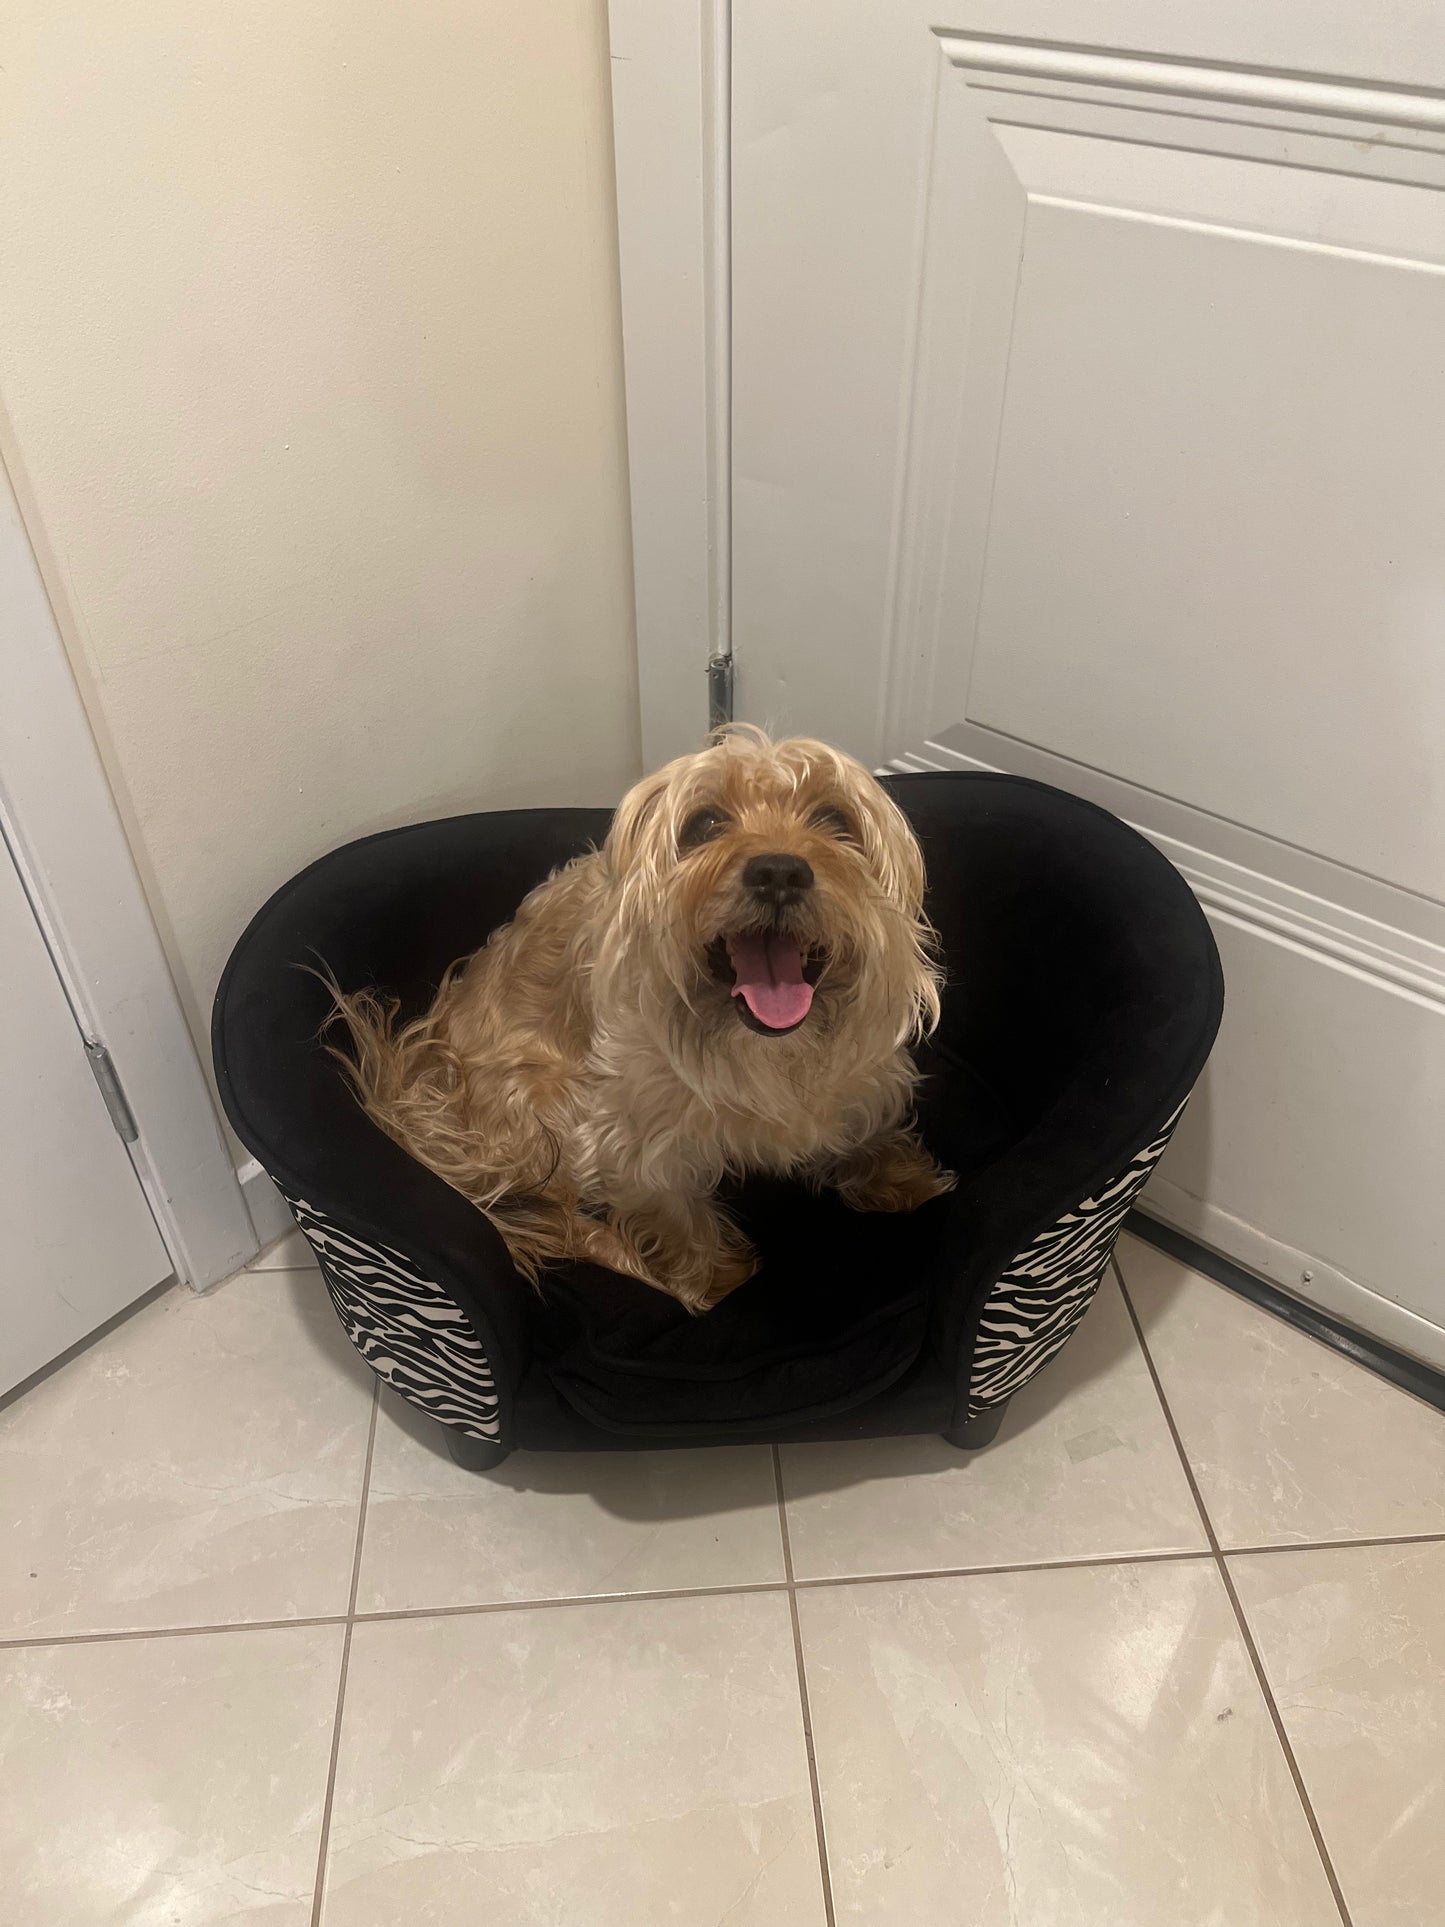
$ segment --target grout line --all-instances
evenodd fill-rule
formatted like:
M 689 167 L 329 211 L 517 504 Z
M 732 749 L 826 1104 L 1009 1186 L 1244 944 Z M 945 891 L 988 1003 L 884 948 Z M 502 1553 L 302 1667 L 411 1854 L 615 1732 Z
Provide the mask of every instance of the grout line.
M 358 1589 L 379 1405 L 380 1378 L 374 1378 L 370 1422 L 359 1499 L 359 1514 L 354 1549 L 346 1619 L 340 1659 L 336 1705 L 321 1819 L 311 1915 L 311 1927 L 319 1927 L 323 1903 L 335 1785 L 339 1755 L 345 1695 L 354 1625 L 354 1613 Z
M 1278 1553 L 1311 1552 L 1354 1548 L 1377 1548 L 1395 1545 L 1405 1546 L 1445 1542 L 1445 1532 L 1311 1541 L 1293 1541 L 1280 1543 L 1221 1547 L 1223 1554 L 1228 1558 Z
M 762 1581 L 719 1586 L 525 1598 L 427 1607 L 384 1609 L 268 1620 L 244 1620 L 192 1626 L 176 1626 L 0 1639 L 0 1651 L 342 1625 L 374 1623 L 620 1603 L 787 1591 L 788 1581 Z M 792 1584 L 797 1591 L 953 1578 L 1209 1559 L 1214 1555 L 1208 1546 L 1187 1550 L 1091 1555 L 1050 1560 L 793 1578 Z M 1445 1533 L 1318 1541 L 1307 1541 L 1219 1548 L 1225 1558 L 1292 1553 L 1445 1543 Z
M 363 1471 L 359 1514 L 347 1608 L 347 1619 L 355 1619 L 366 1522 L 369 1505 L 369 1494 L 379 1413 L 379 1400 L 381 1380 L 378 1376 L 373 1382 L 373 1395 L 369 1429 Z
M 335 1782 L 338 1763 L 345 1694 L 354 1624 L 348 1620 L 345 1625 L 339 1670 L 337 1695 L 318 1843 L 317 1859 L 309 1927 L 319 1927 L 324 1896 Z
M 201 1625 L 131 1629 L 105 1632 L 10 1638 L 0 1641 L 0 1651 L 59 1647 L 100 1643 L 118 1643 L 149 1639 L 159 1639 L 341 1625 L 346 1623 L 346 1614 L 328 1614 L 268 1620 L 242 1620 Z
M 766 1581 L 724 1586 L 643 1590 L 617 1593 L 509 1599 L 472 1604 L 363 1611 L 352 1615 L 356 1624 L 383 1623 L 435 1618 L 490 1615 L 502 1613 L 678 1599 L 722 1597 L 744 1594 L 782 1592 L 786 1588 L 782 1581 Z
M 1072 1570 L 1152 1563 L 1177 1563 L 1210 1558 L 1208 1547 L 1201 1546 L 1193 1549 L 1074 1557 L 1066 1559 L 924 1569 L 895 1573 L 835 1575 L 796 1579 L 791 1583 L 799 1590 L 879 1584 L 893 1584 L 959 1577 L 1009 1576 L 1014 1574 L 1060 1570 Z
M 380 1609 L 262 1621 L 236 1621 L 194 1626 L 164 1627 L 96 1633 L 25 1637 L 0 1641 L 0 1651 L 49 1647 L 324 1626 L 375 1623 L 621 1603 L 785 1591 L 784 1581 L 768 1581 L 693 1588 L 664 1588 L 608 1594 L 564 1595 L 409 1608 Z
M 778 1515 L 800 1703 L 814 1819 L 820 1874 L 827 1927 L 835 1927 L 836 1921 L 826 1840 L 826 1832 L 817 1769 L 808 1687 L 782 1474 L 780 1449 L 776 1444 L 771 1447 Z
M 1352 1927 L 1351 1916 L 1281 1714 L 1188 1456 L 1118 1262 L 1111 1261 L 1132 1325 L 1183 1470 L 1210 1545 L 1211 1552 L 1297 1792 L 1343 1926 Z

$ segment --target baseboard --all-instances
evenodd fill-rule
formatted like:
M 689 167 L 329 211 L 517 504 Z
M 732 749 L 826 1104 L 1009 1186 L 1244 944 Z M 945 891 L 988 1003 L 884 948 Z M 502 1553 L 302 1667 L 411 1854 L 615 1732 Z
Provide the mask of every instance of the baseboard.
M 1445 1371 L 1445 1332 L 1421 1315 L 1369 1288 L 1317 1256 L 1292 1247 L 1157 1173 L 1143 1198 L 1144 1213 L 1204 1249 L 1220 1254 L 1246 1272 L 1348 1328 L 1439 1371 Z
M 258 1160 L 251 1158 L 238 1168 L 237 1177 L 256 1236 L 259 1249 L 263 1250 L 294 1228 L 295 1220 L 274 1184 Z
M 1127 1231 L 1252 1302 L 1382 1378 L 1445 1412 L 1445 1372 L 1315 1306 L 1300 1300 L 1208 1246 L 1152 1216 L 1135 1209 L 1126 1222 Z

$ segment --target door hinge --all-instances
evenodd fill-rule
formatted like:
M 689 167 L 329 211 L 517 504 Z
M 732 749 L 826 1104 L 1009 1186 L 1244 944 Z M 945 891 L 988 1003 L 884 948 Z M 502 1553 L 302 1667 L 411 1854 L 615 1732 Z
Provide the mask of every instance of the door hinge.
M 114 1126 L 123 1141 L 128 1144 L 136 1143 L 139 1136 L 138 1127 L 125 1095 L 108 1049 L 97 1041 L 85 1039 L 84 1046 L 94 1077 Z
M 710 734 L 734 719 L 734 687 L 733 660 L 731 655 L 716 654 L 709 659 L 707 668 L 708 682 L 708 726 Z

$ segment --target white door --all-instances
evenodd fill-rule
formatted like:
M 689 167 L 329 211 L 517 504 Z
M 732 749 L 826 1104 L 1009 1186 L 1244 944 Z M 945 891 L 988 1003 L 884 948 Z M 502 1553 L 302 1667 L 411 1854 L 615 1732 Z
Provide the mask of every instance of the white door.
M 82 1039 L 6 845 L 0 840 L 0 1199 L 0 1394 L 24 1380 L 169 1275 L 172 1268 L 129 1157 L 90 1068 Z
M 1064 0 L 836 0 L 828 7 L 731 0 L 731 62 L 706 59 L 699 173 L 704 214 L 731 193 L 726 245 L 703 246 L 702 356 L 711 389 L 732 397 L 708 417 L 712 446 L 730 444 L 730 490 L 709 531 L 728 544 L 737 714 L 830 737 L 877 764 L 1012 769 L 1088 795 L 1145 829 L 1184 871 L 1212 917 L 1228 976 L 1228 1012 L 1212 1065 L 1146 1201 L 1155 1214 L 1408 1350 L 1445 1363 L 1445 92 L 1445 8 L 1319 0 L 1276 7 Z M 660 469 L 632 283 L 656 297 L 685 170 L 643 189 L 634 67 L 614 68 L 635 493 Z M 644 697 L 662 685 L 650 600 L 667 582 L 648 548 L 658 517 L 636 517 Z M 730 154 L 706 137 L 730 86 Z M 614 0 L 614 16 L 647 14 L 646 0 Z

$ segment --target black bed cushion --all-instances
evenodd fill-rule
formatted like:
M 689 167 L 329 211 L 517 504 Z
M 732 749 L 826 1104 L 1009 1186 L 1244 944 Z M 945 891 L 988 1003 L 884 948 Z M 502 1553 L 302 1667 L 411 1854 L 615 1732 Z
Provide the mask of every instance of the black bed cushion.
M 948 1205 L 941 1199 L 907 1215 L 854 1212 L 835 1197 L 790 1182 L 753 1180 L 726 1199 L 760 1254 L 756 1275 L 703 1316 L 695 1316 L 666 1295 L 598 1267 L 566 1266 L 546 1274 L 541 1290 L 544 1367 L 564 1399 L 603 1429 L 634 1432 L 645 1427 L 673 1437 L 723 1424 L 766 1426 L 827 1416 L 869 1399 L 898 1379 L 917 1360 L 928 1330 L 931 1286 L 942 1260 Z M 1011 1141 L 1014 1128 L 993 1095 L 961 1064 L 949 1063 L 925 1045 L 919 1111 L 921 1129 L 937 1157 L 966 1178 L 975 1175 Z

